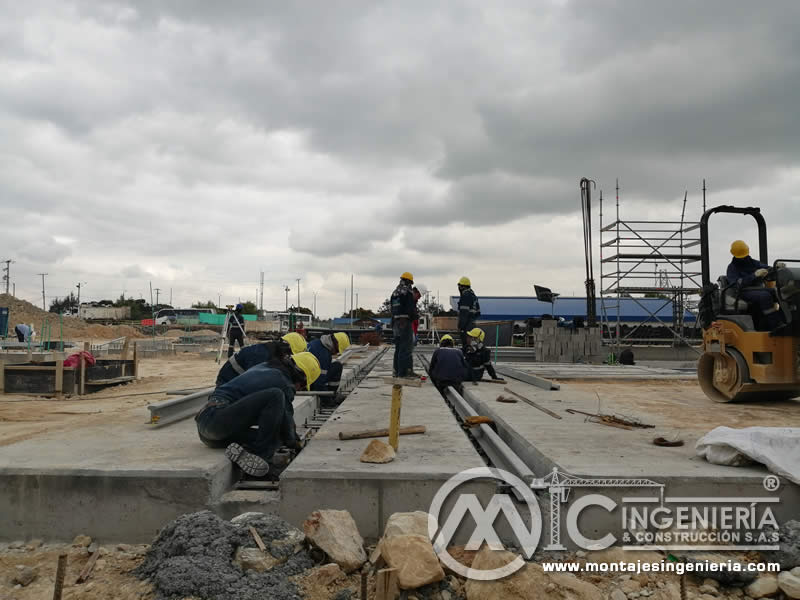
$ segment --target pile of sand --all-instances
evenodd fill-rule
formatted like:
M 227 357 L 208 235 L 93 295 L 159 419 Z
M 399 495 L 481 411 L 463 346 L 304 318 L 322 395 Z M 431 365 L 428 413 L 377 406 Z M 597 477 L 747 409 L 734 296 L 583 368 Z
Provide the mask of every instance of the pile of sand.
M 146 336 L 136 329 L 128 325 L 110 326 L 92 324 L 76 317 L 62 317 L 57 314 L 47 312 L 24 300 L 5 294 L 0 294 L 0 307 L 7 307 L 9 311 L 9 335 L 13 335 L 14 326 L 21 323 L 33 324 L 39 340 L 46 320 L 50 331 L 50 338 L 54 340 L 60 339 L 62 334 L 62 326 L 64 339 L 76 338 L 83 339 L 112 339 L 122 337 L 142 338 Z

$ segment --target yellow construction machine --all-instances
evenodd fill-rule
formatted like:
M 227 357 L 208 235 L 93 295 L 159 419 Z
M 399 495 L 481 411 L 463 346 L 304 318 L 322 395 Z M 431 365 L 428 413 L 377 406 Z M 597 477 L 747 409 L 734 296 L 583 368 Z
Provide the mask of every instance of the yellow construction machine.
M 759 260 L 768 265 L 767 230 L 766 223 L 759 208 L 749 207 L 718 206 L 707 210 L 701 218 L 701 251 L 703 288 L 701 294 L 699 321 L 703 329 L 703 353 L 698 363 L 698 377 L 701 388 L 708 397 L 717 402 L 728 402 L 740 400 L 781 400 L 800 396 L 800 267 L 800 260 L 780 259 L 774 261 L 760 289 L 769 289 L 782 315 L 783 325 L 772 332 L 764 330 L 757 308 L 751 306 L 739 297 L 742 290 L 736 282 L 729 282 L 725 276 L 720 276 L 715 284 L 710 280 L 708 222 L 709 218 L 716 213 L 730 213 L 753 217 L 758 225 L 759 248 Z

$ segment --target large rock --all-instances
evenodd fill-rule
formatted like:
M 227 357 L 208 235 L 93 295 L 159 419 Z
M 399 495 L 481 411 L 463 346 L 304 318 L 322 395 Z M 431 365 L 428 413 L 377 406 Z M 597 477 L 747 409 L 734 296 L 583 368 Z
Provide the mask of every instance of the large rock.
M 564 600 L 595 600 L 606 597 L 599 588 L 570 574 L 564 573 L 545 573 L 541 565 L 534 563 L 526 563 L 524 567 L 511 575 L 500 580 L 488 581 L 467 580 L 465 587 L 467 600 L 526 600 L 542 598 Z M 492 551 L 485 545 L 476 556 L 472 565 L 472 569 L 489 570 L 503 567 L 515 559 L 516 555 L 506 551 Z M 625 594 L 619 590 L 615 590 L 625 598 Z
M 398 535 L 414 535 L 429 536 L 429 531 L 428 527 L 429 515 L 427 512 L 419 511 L 409 512 L 395 513 L 390 516 L 385 527 L 383 537 L 388 538 Z
M 27 566 L 25 566 L 16 572 L 11 582 L 16 585 L 26 586 L 33 582 L 38 577 L 38 571 L 34 568 Z
M 778 576 L 778 585 L 782 592 L 789 598 L 796 599 L 800 599 L 800 567 L 796 567 L 790 571 L 781 572 Z
M 428 536 L 402 534 L 383 539 L 381 543 L 381 552 L 384 559 L 389 566 L 398 570 L 397 574 L 399 587 L 403 589 L 415 589 L 419 587 L 440 581 L 444 578 L 444 572 L 434 551 Z
M 327 587 L 346 576 L 337 563 L 330 563 L 318 567 L 312 570 L 308 573 L 307 577 L 312 580 L 320 586 Z
M 74 538 L 72 543 L 72 547 L 87 548 L 92 544 L 92 537 L 85 535 L 79 535 Z
M 779 530 L 779 550 L 767 551 L 761 553 L 767 561 L 780 563 L 781 569 L 785 571 L 791 570 L 800 565 L 800 521 L 796 520 L 791 520 L 783 524 Z
M 394 460 L 396 456 L 394 448 L 385 442 L 376 439 L 371 441 L 360 457 L 360 461 L 366 463 L 374 463 L 381 464 L 390 462 Z
M 272 569 L 277 565 L 281 563 L 281 560 L 277 559 L 267 552 L 263 552 L 257 548 L 249 548 L 239 547 L 236 552 L 234 559 L 234 563 L 244 571 L 252 570 L 261 573 Z
M 778 591 L 778 578 L 773 574 L 766 574 L 760 576 L 753 582 L 745 588 L 746 594 L 755 599 L 771 596 Z
M 308 540 L 326 553 L 332 561 L 339 565 L 345 572 L 350 573 L 360 568 L 366 562 L 367 557 L 363 546 L 364 542 L 350 513 L 346 511 L 334 510 L 320 510 L 312 513 L 303 525 L 303 530 Z

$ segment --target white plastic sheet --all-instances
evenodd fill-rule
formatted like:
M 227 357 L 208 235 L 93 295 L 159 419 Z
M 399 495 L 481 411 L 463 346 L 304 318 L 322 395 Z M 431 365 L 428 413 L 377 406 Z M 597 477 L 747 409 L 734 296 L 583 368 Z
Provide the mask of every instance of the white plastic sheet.
M 703 436 L 696 444 L 697 455 L 714 464 L 737 466 L 750 464 L 754 462 L 763 464 L 772 472 L 800 485 L 800 428 L 780 427 L 753 427 L 738 429 L 720 426 Z

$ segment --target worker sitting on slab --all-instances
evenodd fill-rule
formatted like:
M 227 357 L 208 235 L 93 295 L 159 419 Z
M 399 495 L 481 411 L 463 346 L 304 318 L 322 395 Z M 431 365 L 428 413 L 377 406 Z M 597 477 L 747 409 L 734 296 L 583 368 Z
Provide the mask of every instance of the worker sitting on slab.
M 273 357 L 285 363 L 292 355 L 306 350 L 306 341 L 297 333 L 293 332 L 283 336 L 280 340 L 253 344 L 242 349 L 229 358 L 219 371 L 215 385 L 219 386 L 224 384 L 259 364 L 268 363 Z
M 206 405 L 195 418 L 200 439 L 207 445 L 214 448 L 226 447 L 226 456 L 247 474 L 256 477 L 265 476 L 269 471 L 269 462 L 276 450 L 283 446 L 293 449 L 299 449 L 301 445 L 295 429 L 293 407 L 292 403 L 297 390 L 310 388 L 321 372 L 317 358 L 306 351 L 292 356 L 286 363 L 273 359 L 270 363 L 257 365 L 229 382 L 215 389 Z
M 32 324 L 29 325 L 25 324 L 19 324 L 15 326 L 15 332 L 17 336 L 18 341 L 21 342 L 33 341 L 35 337 L 35 332 Z
M 474 328 L 477 318 L 480 317 L 480 307 L 478 299 L 471 287 L 471 282 L 468 277 L 462 276 L 458 283 L 458 288 L 460 295 L 458 303 L 458 329 L 460 333 L 462 348 L 466 350 L 468 343 L 468 331 Z
M 465 352 L 465 358 L 469 367 L 469 377 L 471 381 L 476 382 L 482 379 L 485 369 L 492 379 L 498 379 L 494 368 L 491 362 L 491 352 L 489 348 L 484 345 L 485 333 L 481 328 L 474 328 L 467 332 L 469 342 Z
M 343 332 L 338 332 L 334 334 L 326 334 L 317 339 L 311 341 L 308 345 L 308 349 L 319 361 L 321 368 L 321 374 L 311 387 L 312 391 L 336 391 L 339 387 L 343 366 L 341 362 L 333 360 L 333 356 L 345 351 L 350 345 L 349 337 Z
M 393 367 L 395 377 L 417 377 L 413 370 L 413 360 L 412 356 L 414 339 L 412 327 L 412 323 L 416 316 L 416 305 L 413 294 L 413 275 L 409 272 L 404 272 L 401 276 L 399 284 L 391 295 L 391 304 L 393 337 L 395 348 Z
M 444 335 L 441 339 L 439 348 L 433 354 L 430 364 L 430 373 L 432 382 L 443 395 L 448 386 L 452 386 L 459 394 L 463 393 L 462 383 L 468 376 L 469 369 L 462 351 L 454 346 L 454 339 L 449 335 Z
M 733 256 L 726 273 L 729 284 L 736 284 L 739 289 L 738 298 L 746 302 L 758 310 L 754 317 L 760 317 L 759 329 L 771 331 L 782 325 L 780 307 L 775 301 L 775 297 L 771 291 L 765 287 L 764 280 L 769 272 L 769 265 L 756 260 L 749 256 L 749 247 L 743 240 L 737 240 L 732 243 L 730 251 Z M 777 263 L 778 268 L 786 267 L 784 263 Z

